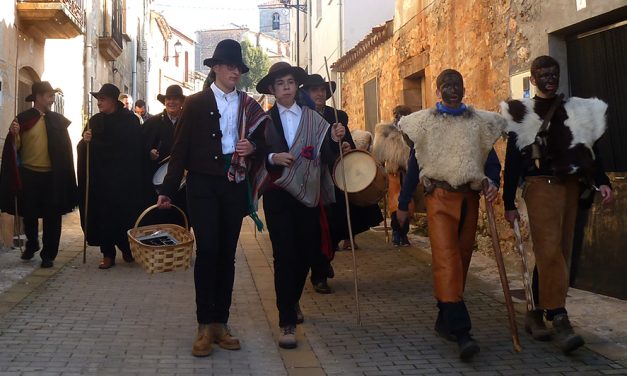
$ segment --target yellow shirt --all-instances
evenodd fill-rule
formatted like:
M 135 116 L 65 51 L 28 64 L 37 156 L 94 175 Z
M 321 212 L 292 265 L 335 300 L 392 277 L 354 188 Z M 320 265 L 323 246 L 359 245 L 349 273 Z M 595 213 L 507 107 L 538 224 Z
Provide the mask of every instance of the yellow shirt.
M 48 148 L 48 141 L 44 115 L 42 115 L 35 125 L 29 130 L 16 137 L 16 144 L 21 158 L 21 162 L 24 167 L 34 171 L 43 172 L 51 171 L 51 163 Z

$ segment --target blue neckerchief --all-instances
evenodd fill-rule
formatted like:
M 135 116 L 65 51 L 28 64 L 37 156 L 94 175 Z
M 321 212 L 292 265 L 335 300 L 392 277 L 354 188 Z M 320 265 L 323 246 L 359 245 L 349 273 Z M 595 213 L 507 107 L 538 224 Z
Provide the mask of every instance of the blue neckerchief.
M 447 107 L 441 102 L 437 102 L 436 104 L 436 108 L 439 113 L 446 114 L 453 116 L 459 116 L 463 114 L 467 109 L 467 107 L 463 102 L 459 108 L 451 108 Z

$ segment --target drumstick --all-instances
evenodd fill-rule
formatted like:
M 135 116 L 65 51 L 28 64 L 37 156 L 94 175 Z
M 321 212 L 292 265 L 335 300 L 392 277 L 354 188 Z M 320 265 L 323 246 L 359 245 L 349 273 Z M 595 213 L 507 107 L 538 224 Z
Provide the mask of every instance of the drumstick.
M 361 327 L 361 320 L 359 298 L 358 290 L 357 269 L 354 240 L 350 212 L 346 181 L 346 175 L 344 165 L 342 146 L 342 139 L 339 140 L 340 158 L 340 162 L 342 173 L 342 179 L 345 202 L 347 220 L 353 263 L 354 288 L 357 317 L 357 322 Z M 326 55 L 324 59 L 330 93 L 334 93 L 331 84 L 330 75 Z M 335 119 L 335 123 L 339 123 L 338 115 L 336 105 L 335 98 L 332 94 L 331 96 Z

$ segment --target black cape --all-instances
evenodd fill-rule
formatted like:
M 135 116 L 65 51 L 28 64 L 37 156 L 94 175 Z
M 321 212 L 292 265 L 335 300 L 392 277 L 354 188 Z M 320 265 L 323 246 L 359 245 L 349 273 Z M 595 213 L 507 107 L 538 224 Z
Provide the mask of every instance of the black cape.
M 72 211 L 77 203 L 77 186 L 71 141 L 67 129 L 70 123 L 63 115 L 50 111 L 45 114 L 45 122 L 48 140 L 48 150 L 52 168 L 53 178 L 52 189 L 56 207 L 58 208 L 59 214 L 65 214 Z M 14 200 L 16 189 L 16 177 L 17 173 L 14 158 L 9 157 L 14 152 L 12 142 L 13 136 L 9 134 L 6 139 L 3 150 L 2 166 L 0 168 L 0 210 L 15 215 L 15 204 Z M 17 116 L 19 124 L 24 124 L 40 114 L 34 107 L 21 113 Z M 40 218 L 42 213 L 31 213 Z M 18 207 L 20 214 L 24 214 L 20 207 Z
M 87 242 L 94 246 L 114 243 L 116 237 L 126 236 L 125 232 L 133 226 L 143 206 L 142 191 L 142 180 L 145 164 L 144 148 L 139 119 L 119 103 L 117 111 L 111 114 L 98 113 L 90 118 L 89 127 L 92 133 L 92 140 L 88 143 L 81 140 L 78 145 L 78 159 L 79 205 L 81 213 L 81 224 L 87 235 Z M 87 226 L 85 226 L 85 196 L 87 172 L 87 151 L 89 151 L 89 196 L 87 216 Z

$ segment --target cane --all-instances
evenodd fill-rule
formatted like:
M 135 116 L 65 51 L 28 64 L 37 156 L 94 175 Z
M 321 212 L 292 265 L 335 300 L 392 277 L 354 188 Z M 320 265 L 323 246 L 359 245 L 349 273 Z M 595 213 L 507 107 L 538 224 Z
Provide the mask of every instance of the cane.
M 522 351 L 519 339 L 515 317 L 515 313 L 510 291 L 502 254 L 501 252 L 498 233 L 497 231 L 494 210 L 491 202 L 486 199 L 485 200 L 487 216 L 491 234 L 492 243 L 494 251 L 506 305 L 514 350 L 518 352 Z M 484 192 L 486 192 L 489 186 L 489 182 L 485 179 L 482 183 Z
M 531 311 L 535 310 L 535 305 L 533 297 L 532 286 L 528 263 L 527 255 L 523 246 L 522 238 L 518 219 L 515 219 L 514 224 L 514 232 L 516 240 L 516 248 L 521 258 L 522 269 L 523 277 L 523 283 L 524 287 L 527 306 L 527 311 L 531 312 Z
M 352 229 L 351 219 L 349 205 L 348 194 L 346 190 L 346 180 L 342 148 L 342 139 L 339 142 L 340 154 L 340 164 L 342 172 L 342 178 L 347 220 L 352 255 L 353 265 L 354 287 L 355 298 L 357 314 L 357 322 L 361 327 L 361 320 L 358 288 L 357 271 L 357 267 L 355 253 L 354 239 Z M 324 58 L 328 84 L 330 92 L 334 92 L 331 85 L 330 75 L 326 55 Z M 335 119 L 335 123 L 339 123 L 335 99 L 335 96 L 331 95 Z
M 89 198 L 90 178 L 89 180 L 90 172 L 90 146 L 91 140 L 88 142 L 86 142 L 86 159 L 85 166 L 86 170 L 85 183 L 85 200 L 84 219 L 83 234 L 84 232 L 83 249 L 83 264 L 86 264 L 86 254 L 87 242 L 88 220 L 88 210 Z M 89 131 L 89 121 L 86 127 L 86 131 Z
M 386 178 L 386 187 L 385 192 L 383 196 L 383 210 L 384 228 L 385 238 L 386 244 L 390 242 L 390 238 L 388 228 L 387 222 L 388 206 L 387 199 L 388 193 L 388 189 L 387 185 L 388 183 Z
M 19 187 L 20 183 L 16 182 L 15 192 L 14 197 L 14 229 L 13 233 L 14 237 L 17 237 L 18 246 L 21 254 L 23 252 L 21 235 L 19 214 L 18 209 L 18 195 Z M 18 156 L 17 147 L 16 143 L 15 136 L 13 136 L 12 141 L 12 145 L 14 153 L 14 165 L 16 177 L 18 181 L 20 180 L 19 176 L 20 172 L 19 173 Z M 15 120 L 17 123 L 17 116 Z

